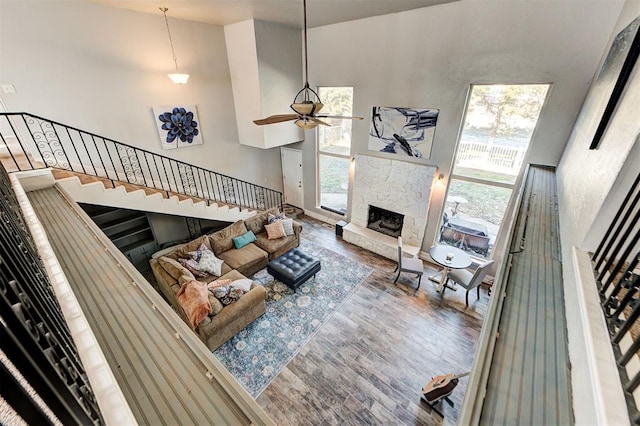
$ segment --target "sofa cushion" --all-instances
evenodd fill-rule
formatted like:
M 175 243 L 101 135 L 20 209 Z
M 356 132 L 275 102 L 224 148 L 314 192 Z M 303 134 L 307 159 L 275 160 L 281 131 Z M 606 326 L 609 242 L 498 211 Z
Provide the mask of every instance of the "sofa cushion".
M 220 279 L 229 279 L 233 281 L 246 278 L 246 277 L 236 270 L 234 269 L 230 269 L 229 272 L 224 274 Z
M 154 259 L 163 256 L 165 256 L 181 248 L 187 244 L 177 244 L 160 250 L 152 254 L 151 258 Z
M 265 225 L 265 229 L 266 229 L 268 235 L 268 239 L 277 239 L 285 237 L 286 235 L 282 222 L 278 221 L 273 223 Z
M 243 221 L 241 220 L 229 226 L 208 236 L 209 240 L 209 245 L 216 256 L 218 256 L 222 253 L 235 248 L 233 242 L 233 238 L 240 236 L 246 233 L 247 229 Z
M 287 236 L 283 238 L 277 239 L 269 239 L 266 233 L 261 234 L 257 235 L 256 245 L 269 253 L 274 253 L 280 249 L 280 248 L 290 244 L 294 244 L 296 240 L 295 235 L 291 236 Z
M 256 240 L 255 233 L 254 235 L 253 231 L 249 230 L 244 234 L 238 237 L 234 237 L 232 240 L 236 249 L 239 249 Z
M 253 231 L 256 235 L 259 233 L 264 232 L 264 225 L 268 223 L 268 219 L 269 215 L 277 215 L 279 212 L 278 206 L 270 209 L 255 215 L 245 220 L 244 222 L 248 230 Z
M 220 254 L 219 257 L 225 261 L 232 269 L 238 269 L 241 273 L 243 272 L 256 270 L 257 266 L 262 263 L 265 264 L 268 259 L 268 254 L 253 243 L 251 243 L 240 249 L 232 249 Z
M 191 272 L 177 261 L 169 257 L 161 256 L 158 260 L 160 264 L 167 273 L 177 280 L 180 276 L 184 275 L 189 276 L 194 280 L 196 279 Z
M 209 303 L 210 301 L 212 311 L 211 313 L 212 315 L 216 315 L 222 311 L 224 307 L 222 303 L 217 299 L 211 291 L 209 291 L 208 297 Z

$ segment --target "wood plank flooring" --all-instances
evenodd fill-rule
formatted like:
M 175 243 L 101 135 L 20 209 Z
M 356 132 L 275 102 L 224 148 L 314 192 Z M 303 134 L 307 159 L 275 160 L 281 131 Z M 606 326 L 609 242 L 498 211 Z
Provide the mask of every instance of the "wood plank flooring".
M 434 284 L 425 275 L 420 289 L 415 291 L 415 279 L 408 274 L 402 274 L 397 286 L 393 283 L 395 262 L 345 242 L 335 236 L 334 230 L 304 215 L 295 219 L 303 224 L 303 238 L 357 261 L 365 263 L 376 269 L 256 400 L 278 425 L 397 425 L 401 424 L 424 425 L 455 424 L 466 387 L 466 379 L 462 378 L 451 396 L 456 406 L 443 405 L 445 419 L 441 418 L 420 400 L 421 389 L 433 376 L 450 372 L 461 373 L 471 368 L 483 318 L 488 304 L 488 293 L 483 287 L 480 300 L 476 300 L 475 290 L 470 295 L 470 307 L 465 307 L 464 290 L 448 291 L 442 296 L 436 292 Z

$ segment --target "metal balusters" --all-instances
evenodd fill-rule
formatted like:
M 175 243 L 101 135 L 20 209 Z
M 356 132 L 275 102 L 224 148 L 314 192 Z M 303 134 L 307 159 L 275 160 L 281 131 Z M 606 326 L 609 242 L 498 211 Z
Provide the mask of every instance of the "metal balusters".
M 640 371 L 633 370 L 638 363 L 629 363 L 633 358 L 640 359 L 640 250 L 640 174 L 638 174 L 606 232 L 592 258 L 603 311 L 610 335 L 613 352 L 616 358 L 630 419 L 635 424 L 640 424 L 640 415 L 633 394 L 640 384 Z
M 76 171 L 95 176 L 110 179 L 114 188 L 116 181 L 123 180 L 131 184 L 142 185 L 164 191 L 187 195 L 202 198 L 209 203 L 219 201 L 228 204 L 236 204 L 240 208 L 265 209 L 281 204 L 282 196 L 280 192 L 214 172 L 138 148 L 134 147 L 70 126 L 25 113 L 0 113 L 0 118 L 8 124 L 2 128 L 12 130 L 0 132 L 0 140 L 6 147 L 11 161 L 17 170 L 26 170 L 47 167 Z M 16 128 L 13 117 L 17 117 L 20 129 Z M 7 138 L 16 138 L 17 145 L 10 142 Z
M 59 420 L 65 424 L 102 424 L 102 419 L 97 404 L 66 324 L 31 236 L 28 231 L 17 201 L 10 186 L 9 179 L 4 167 L 0 166 L 0 255 L 0 310 L 2 318 L 0 325 L 0 339 L 2 351 L 20 373 L 36 391 Z M 35 404 L 20 404 L 13 405 L 14 409 L 25 418 L 49 417 L 45 412 L 34 413 L 29 410 L 42 410 Z M 15 383 L 5 379 L 10 372 L 3 366 L 3 384 Z M 2 385 L 0 393 L 18 390 L 15 386 L 6 387 Z M 26 393 L 21 398 L 31 398 Z

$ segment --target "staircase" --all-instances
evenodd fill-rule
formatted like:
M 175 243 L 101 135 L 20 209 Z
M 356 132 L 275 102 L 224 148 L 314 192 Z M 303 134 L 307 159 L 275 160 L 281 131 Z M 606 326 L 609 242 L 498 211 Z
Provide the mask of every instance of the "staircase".
M 169 214 L 185 215 L 184 205 L 193 206 L 187 216 L 231 222 L 249 217 L 257 210 L 265 210 L 275 206 L 282 207 L 282 193 L 268 188 L 208 170 L 79 129 L 27 113 L 0 113 L 0 159 L 8 172 L 52 168 L 54 177 L 76 201 Z

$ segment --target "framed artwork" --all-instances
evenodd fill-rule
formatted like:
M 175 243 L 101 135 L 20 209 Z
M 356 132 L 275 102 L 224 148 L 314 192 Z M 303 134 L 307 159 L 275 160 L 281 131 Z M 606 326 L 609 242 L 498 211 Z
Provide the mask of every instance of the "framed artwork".
M 202 136 L 200 131 L 199 122 L 195 105 L 179 105 L 177 106 L 155 106 L 152 108 L 160 139 L 163 149 L 172 149 L 195 145 L 199 145 L 203 144 Z
M 640 15 L 620 32 L 615 38 L 600 71 L 595 80 L 592 88 L 585 102 L 578 119 L 579 122 L 590 122 L 594 121 L 598 123 L 589 149 L 596 149 L 606 129 L 624 89 L 626 83 L 632 72 L 640 52 Z
M 439 110 L 422 108 L 388 107 L 373 106 L 369 138 L 369 150 L 426 159 L 430 158 L 431 149 Z

